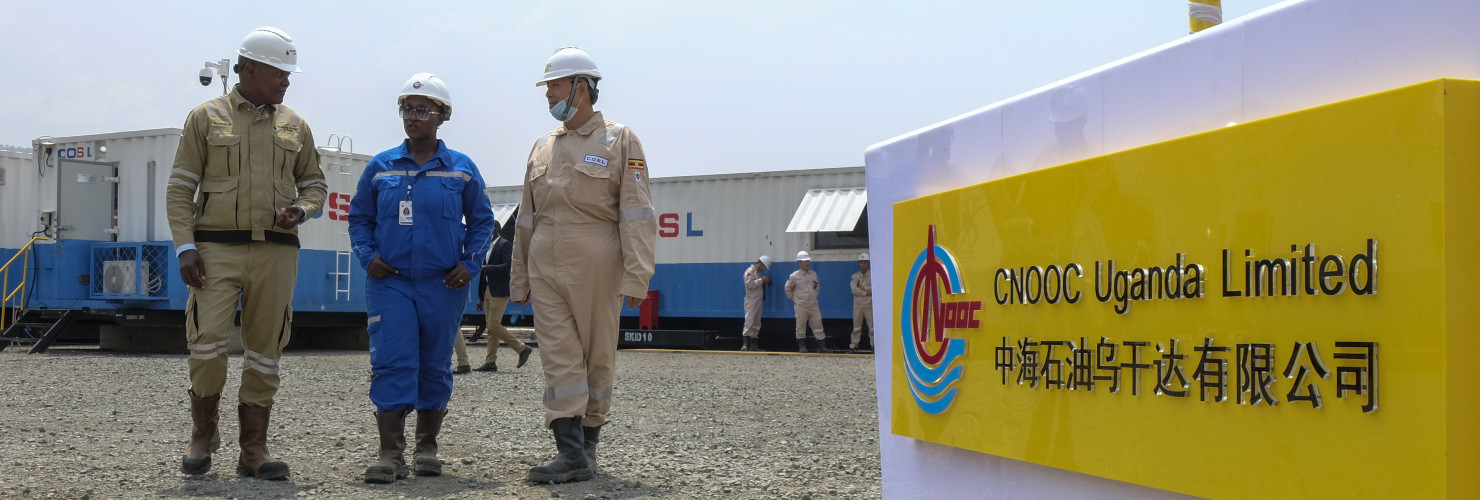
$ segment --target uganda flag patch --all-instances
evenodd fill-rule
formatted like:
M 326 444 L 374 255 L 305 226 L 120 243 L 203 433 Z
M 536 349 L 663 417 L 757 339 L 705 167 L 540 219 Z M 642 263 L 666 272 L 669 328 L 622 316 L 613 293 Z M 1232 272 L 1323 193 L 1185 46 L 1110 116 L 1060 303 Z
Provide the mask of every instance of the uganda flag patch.
M 629 159 L 627 163 L 627 169 L 643 170 L 647 169 L 646 168 L 645 161 L 641 159 Z

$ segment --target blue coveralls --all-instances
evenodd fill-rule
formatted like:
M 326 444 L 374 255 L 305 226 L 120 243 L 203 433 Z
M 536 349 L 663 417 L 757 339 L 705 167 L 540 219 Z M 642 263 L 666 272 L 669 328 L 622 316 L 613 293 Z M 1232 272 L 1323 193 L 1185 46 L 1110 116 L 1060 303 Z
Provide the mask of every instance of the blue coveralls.
M 423 166 L 417 166 L 406 143 L 377 155 L 367 164 L 350 205 L 349 225 L 352 247 L 363 268 L 377 257 L 400 272 L 381 279 L 365 278 L 371 363 L 374 375 L 369 394 L 379 413 L 408 410 L 445 410 L 453 385 L 449 360 L 471 287 L 451 289 L 441 281 L 459 263 L 470 271 L 470 283 L 476 283 L 482 257 L 488 251 L 494 219 L 480 171 L 466 155 L 449 149 L 439 140 L 436 155 Z M 403 200 L 412 201 L 412 225 L 401 224 L 400 209 Z

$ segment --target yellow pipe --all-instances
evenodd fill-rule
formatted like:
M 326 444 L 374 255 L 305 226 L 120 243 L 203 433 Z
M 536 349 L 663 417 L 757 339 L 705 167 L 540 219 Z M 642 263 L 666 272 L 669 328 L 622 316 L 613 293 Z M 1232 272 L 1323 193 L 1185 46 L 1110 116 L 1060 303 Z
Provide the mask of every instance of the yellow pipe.
M 1189 28 L 1191 33 L 1196 33 L 1205 29 L 1216 25 L 1222 23 L 1221 0 L 1191 0 L 1188 2 L 1189 12 Z

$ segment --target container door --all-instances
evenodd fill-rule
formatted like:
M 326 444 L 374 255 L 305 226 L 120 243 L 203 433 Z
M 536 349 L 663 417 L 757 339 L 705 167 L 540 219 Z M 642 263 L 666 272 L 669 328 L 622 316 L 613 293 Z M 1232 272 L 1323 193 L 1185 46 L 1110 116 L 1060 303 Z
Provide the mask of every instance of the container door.
M 57 223 L 59 239 L 75 239 L 101 241 L 116 241 L 115 219 L 116 195 L 116 164 L 62 160 L 58 164 L 58 184 Z

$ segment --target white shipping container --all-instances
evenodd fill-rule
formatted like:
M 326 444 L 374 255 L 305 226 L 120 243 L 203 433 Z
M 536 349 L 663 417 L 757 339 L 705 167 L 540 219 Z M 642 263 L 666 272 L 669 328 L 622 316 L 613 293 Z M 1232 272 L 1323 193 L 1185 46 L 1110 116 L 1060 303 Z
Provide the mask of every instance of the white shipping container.
M 37 165 L 33 153 L 22 148 L 0 148 L 0 250 L 18 248 L 31 238 L 31 233 L 38 230 L 40 226 L 36 218 L 37 197 L 36 174 Z M 0 252 L 0 257 L 8 257 L 8 253 Z
M 743 316 L 741 274 L 762 254 L 771 256 L 775 265 L 766 273 L 776 279 L 763 305 L 766 318 L 792 317 L 791 303 L 780 290 L 786 278 L 797 267 L 794 261 L 798 251 L 808 250 L 823 283 L 821 305 L 825 318 L 851 318 L 851 295 L 848 285 L 858 254 L 866 249 L 866 233 L 852 245 L 836 239 L 829 248 L 819 249 L 819 240 L 827 241 L 828 234 L 813 232 L 787 232 L 794 219 L 830 220 L 851 230 L 859 220 L 866 198 L 862 167 L 837 168 L 658 178 L 651 179 L 651 192 L 659 223 L 655 272 L 649 288 L 660 293 L 660 317 L 739 319 Z M 498 215 L 512 213 L 520 200 L 521 186 L 489 187 L 488 193 Z M 835 203 L 811 203 L 803 210 L 803 200 L 821 189 L 840 193 L 851 202 L 852 213 Z
M 104 240 L 102 233 L 86 232 L 81 226 L 91 223 L 112 225 L 116 217 L 116 241 L 161 241 L 170 239 L 167 218 L 164 211 L 165 187 L 181 135 L 178 127 L 102 134 L 38 139 L 32 145 L 44 154 L 43 164 L 34 174 L 39 174 L 37 212 L 54 212 L 61 231 L 53 231 L 53 236 L 62 239 Z M 116 179 L 116 203 L 111 197 L 87 196 L 60 199 L 59 191 L 80 184 L 103 186 L 114 182 L 85 172 L 106 170 L 112 165 Z M 99 168 L 68 169 L 70 165 Z M 81 192 L 101 192 L 89 189 Z
M 171 241 L 165 202 L 165 190 L 182 133 L 182 129 L 168 128 L 94 135 L 39 139 L 35 144 L 38 150 L 52 149 L 40 170 L 33 168 L 24 176 L 36 186 L 36 200 L 23 206 L 34 206 L 30 212 L 58 212 L 59 223 L 65 227 L 82 217 L 117 216 L 117 241 Z M 324 170 L 329 193 L 322 213 L 299 229 L 303 249 L 348 250 L 347 213 L 360 174 L 371 157 L 367 155 L 342 152 L 336 147 L 320 147 L 320 166 Z M 104 201 L 88 199 L 72 199 L 58 200 L 59 184 L 80 182 L 76 174 L 62 176 L 63 162 L 90 165 L 111 165 L 116 169 L 117 201 L 115 207 L 103 207 Z M 15 224 L 13 215 L 7 213 L 3 218 L 7 224 Z M 98 210 L 115 210 L 116 214 L 101 214 Z M 58 236 L 69 238 L 68 230 L 63 229 Z M 15 231 L 7 231 L 4 238 L 14 238 Z M 8 239 L 1 247 L 14 248 Z M 79 209 L 90 213 L 78 214 Z
M 792 261 L 798 251 L 808 250 L 815 260 L 854 260 L 861 248 L 815 250 L 814 232 L 787 232 L 787 228 L 809 190 L 861 188 L 865 185 L 863 167 L 836 168 L 652 178 L 651 193 L 660 224 L 656 260 L 660 264 L 713 263 L 718 262 L 752 262 L 763 253 L 778 261 Z M 520 200 L 521 186 L 496 186 L 487 190 L 496 212 L 511 213 Z

